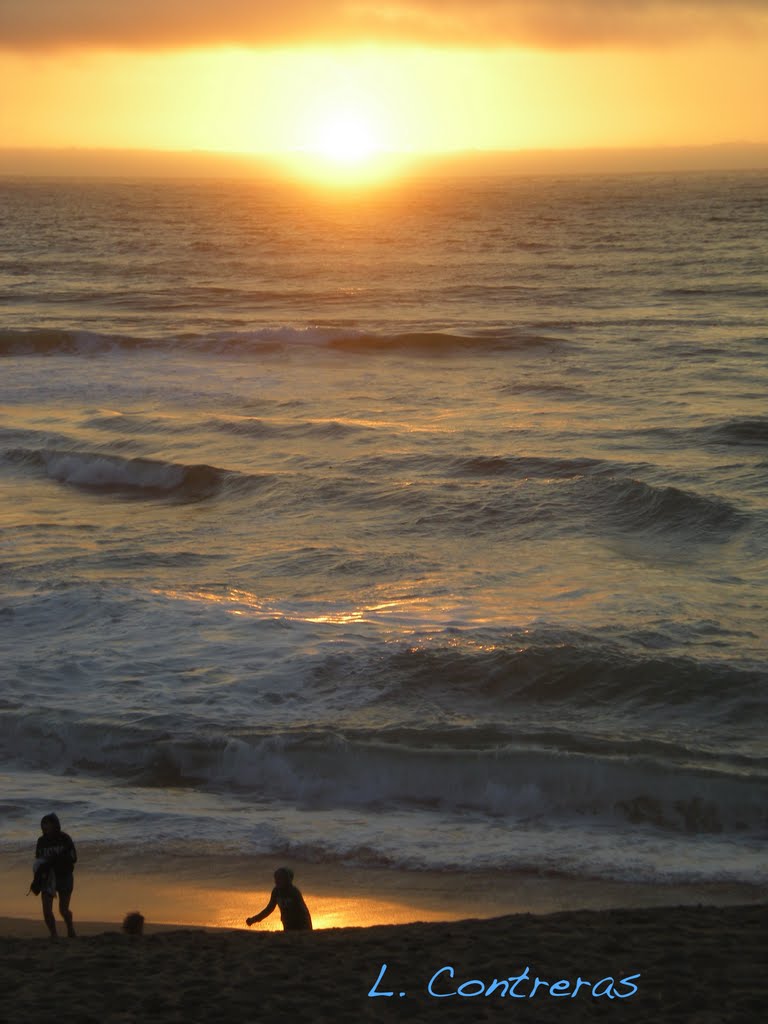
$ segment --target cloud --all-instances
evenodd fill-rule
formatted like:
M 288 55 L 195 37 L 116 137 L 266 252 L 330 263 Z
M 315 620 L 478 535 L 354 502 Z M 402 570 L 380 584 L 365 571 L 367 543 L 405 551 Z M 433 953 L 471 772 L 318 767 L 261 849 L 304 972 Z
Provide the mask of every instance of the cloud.
M 527 46 L 562 49 L 625 45 L 661 45 L 704 36 L 728 37 L 768 33 L 768 3 L 764 0 L 0 0 L 0 48 L 25 50 L 94 47 L 149 49 L 228 45 L 252 47 L 322 43 L 375 42 L 451 46 Z

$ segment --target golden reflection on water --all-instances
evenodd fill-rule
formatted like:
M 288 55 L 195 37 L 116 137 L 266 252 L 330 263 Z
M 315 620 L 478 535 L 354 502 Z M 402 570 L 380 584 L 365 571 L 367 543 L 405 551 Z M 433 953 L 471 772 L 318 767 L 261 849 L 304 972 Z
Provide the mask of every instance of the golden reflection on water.
M 415 596 L 389 600 L 321 613 L 302 614 L 298 611 L 291 612 L 290 608 L 278 608 L 267 601 L 248 591 L 233 589 L 220 593 L 202 589 L 186 590 L 160 589 L 155 588 L 151 592 L 171 599 L 214 604 L 221 606 L 230 614 L 238 616 L 249 614 L 278 617 L 287 621 L 306 622 L 321 624 L 351 624 L 365 622 L 373 616 L 392 616 L 403 613 L 413 614 L 416 609 L 440 611 L 450 607 L 444 600 L 437 606 L 428 598 Z

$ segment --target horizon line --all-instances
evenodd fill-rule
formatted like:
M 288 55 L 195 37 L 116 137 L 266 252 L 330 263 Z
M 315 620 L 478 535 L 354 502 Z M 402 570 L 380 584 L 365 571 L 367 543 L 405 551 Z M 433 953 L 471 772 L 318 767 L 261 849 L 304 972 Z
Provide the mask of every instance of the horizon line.
M 425 152 L 379 151 L 369 164 L 401 164 L 405 173 L 439 169 L 459 175 L 484 172 L 513 174 L 640 173 L 697 171 L 768 170 L 768 142 L 730 141 L 687 145 L 661 145 L 550 147 L 518 149 L 483 149 L 473 148 Z M 50 177 L 220 177 L 227 176 L 246 177 L 298 163 L 303 160 L 329 163 L 320 155 L 304 151 L 265 152 L 195 149 L 180 150 L 126 147 L 68 146 L 0 146 L 0 176 Z

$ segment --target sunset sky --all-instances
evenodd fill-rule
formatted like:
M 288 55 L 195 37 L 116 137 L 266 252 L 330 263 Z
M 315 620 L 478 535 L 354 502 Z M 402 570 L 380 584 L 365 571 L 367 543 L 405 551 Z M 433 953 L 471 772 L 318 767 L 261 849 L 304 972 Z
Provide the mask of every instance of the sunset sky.
M 313 152 L 353 160 L 387 150 L 415 153 L 467 150 L 707 145 L 731 142 L 768 143 L 768 4 L 761 0 L 191 0 L 2 0 L 0 7 L 0 65 L 5 95 L 0 111 L 0 136 L 5 147 L 124 148 L 258 153 Z

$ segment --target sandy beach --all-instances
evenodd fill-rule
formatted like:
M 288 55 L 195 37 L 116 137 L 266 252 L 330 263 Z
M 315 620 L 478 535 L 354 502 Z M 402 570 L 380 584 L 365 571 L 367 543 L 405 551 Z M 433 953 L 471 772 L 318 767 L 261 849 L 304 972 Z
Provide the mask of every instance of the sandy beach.
M 420 1021 L 464 1020 L 577 1021 L 607 1020 L 701 1024 L 759 1021 L 768 995 L 766 905 L 677 907 L 512 915 L 490 919 L 320 930 L 308 934 L 191 929 L 150 930 L 135 940 L 106 924 L 83 927 L 77 940 L 30 938 L 30 922 L 0 919 L 0 1021 L 9 1022 L 77 1021 L 81 1024 L 128 1024 L 132 1022 L 331 1021 L 389 1020 Z
M 79 938 L 48 940 L 37 898 L 18 895 L 28 883 L 26 860 L 14 861 L 3 882 L 0 924 L 0 1023 L 19 1024 L 59 1021 L 100 1024 L 151 1022 L 310 1021 L 504 1019 L 545 1021 L 753 1022 L 760 1018 L 768 992 L 768 915 L 764 889 L 745 886 L 633 886 L 499 873 L 403 872 L 294 863 L 296 878 L 314 915 L 314 933 L 282 933 L 277 913 L 249 931 L 243 917 L 259 911 L 266 901 L 272 861 L 234 859 L 210 864 L 192 857 L 162 871 L 111 873 L 95 854 L 90 867 L 78 872 L 73 905 Z M 139 908 L 146 918 L 144 936 L 130 939 L 119 928 L 125 912 Z

